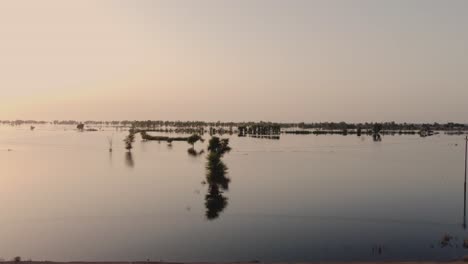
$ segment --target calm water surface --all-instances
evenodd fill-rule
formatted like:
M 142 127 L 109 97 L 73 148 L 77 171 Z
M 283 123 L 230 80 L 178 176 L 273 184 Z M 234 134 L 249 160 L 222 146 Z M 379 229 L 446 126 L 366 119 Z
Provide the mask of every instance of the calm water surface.
M 462 246 L 468 234 L 463 228 L 463 206 L 464 142 L 461 136 L 437 136 L 426 138 L 415 136 L 384 136 L 382 142 L 373 142 L 370 137 L 343 136 L 283 135 L 280 140 L 273 140 L 231 137 L 232 152 L 222 158 L 228 167 L 229 190 L 222 194 L 227 200 L 226 208 L 206 208 L 205 200 L 209 187 L 206 182 L 206 156 L 192 157 L 187 154 L 188 143 L 174 142 L 172 147 L 156 142 L 141 142 L 138 135 L 132 157 L 126 156 L 122 140 L 128 132 L 105 131 L 80 133 L 66 127 L 40 127 L 34 132 L 25 127 L 4 127 L 0 129 L 0 205 L 0 256 L 8 260 L 16 255 L 37 260 L 142 260 L 191 261 L 245 261 L 392 260 L 449 259 L 458 258 L 468 253 Z M 445 233 L 454 236 L 450 246 L 441 247 L 440 242 Z M 109 154 L 107 139 L 113 135 L 114 151 Z M 219 214 L 218 218 L 207 220 L 207 209 Z M 206 144 L 197 143 L 196 149 L 206 148 Z

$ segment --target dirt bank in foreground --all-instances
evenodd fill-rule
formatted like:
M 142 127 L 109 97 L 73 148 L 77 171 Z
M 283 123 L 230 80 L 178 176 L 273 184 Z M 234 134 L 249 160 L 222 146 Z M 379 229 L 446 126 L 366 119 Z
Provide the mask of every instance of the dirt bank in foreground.
M 468 264 L 468 258 L 465 258 L 465 260 L 453 261 L 403 261 L 399 262 L 397 261 L 363 262 L 146 262 L 142 261 L 134 262 L 111 261 L 101 262 L 64 262 L 42 261 L 32 261 L 10 262 L 0 262 L 2 264 Z

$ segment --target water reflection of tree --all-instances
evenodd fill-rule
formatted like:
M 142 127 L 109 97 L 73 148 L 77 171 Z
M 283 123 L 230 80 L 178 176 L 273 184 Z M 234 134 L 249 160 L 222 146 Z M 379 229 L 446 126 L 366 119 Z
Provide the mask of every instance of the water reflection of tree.
M 208 149 L 209 149 L 209 153 L 207 156 L 207 166 L 206 164 L 207 174 L 206 176 L 208 185 L 208 191 L 205 197 L 206 217 L 209 220 L 213 220 L 218 218 L 220 213 L 228 206 L 228 198 L 223 195 L 223 192 L 229 190 L 229 186 L 230 180 L 227 176 L 228 168 L 221 159 L 224 154 L 231 150 L 228 146 L 229 142 L 228 140 L 221 140 L 214 136 L 210 141 Z
M 134 161 L 133 156 L 131 152 L 126 152 L 125 158 L 126 164 L 128 167 L 133 168 L 134 166 Z

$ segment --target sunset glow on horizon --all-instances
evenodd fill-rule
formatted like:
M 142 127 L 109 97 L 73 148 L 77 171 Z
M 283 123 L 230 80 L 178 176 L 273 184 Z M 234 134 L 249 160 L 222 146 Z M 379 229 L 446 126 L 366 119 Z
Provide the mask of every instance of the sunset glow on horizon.
M 450 1 L 370 1 L 260 1 L 63 1 L 47 0 L 43 1 L 4 1 L 0 3 L 0 89 L 1 93 L 0 119 L 142 120 L 146 119 L 228 121 L 258 120 L 275 121 L 340 121 L 361 122 L 368 121 L 465 122 L 468 115 L 467 99 L 468 95 L 468 58 L 467 1 L 458 0 Z

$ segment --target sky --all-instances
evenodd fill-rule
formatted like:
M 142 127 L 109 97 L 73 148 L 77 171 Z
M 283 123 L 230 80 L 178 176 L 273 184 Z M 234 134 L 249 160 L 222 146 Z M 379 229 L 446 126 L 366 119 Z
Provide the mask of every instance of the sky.
M 307 122 L 326 121 L 468 122 L 468 1 L 462 0 L 315 0 L 264 0 L 185 0 L 128 0 L 102 1 L 84 0 L 66 1 L 58 0 L 0 1 L 0 119 L 73 120 L 171 120 Z

